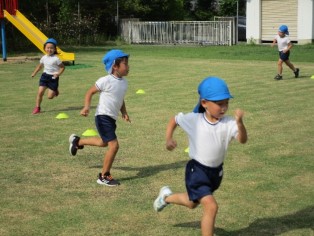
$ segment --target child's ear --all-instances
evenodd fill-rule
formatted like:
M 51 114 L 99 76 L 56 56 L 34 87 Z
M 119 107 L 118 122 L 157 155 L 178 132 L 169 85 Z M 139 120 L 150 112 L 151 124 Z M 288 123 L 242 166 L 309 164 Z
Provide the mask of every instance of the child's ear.
M 203 108 L 204 106 L 204 110 L 206 107 L 206 103 L 207 101 L 203 99 L 201 99 L 201 103 L 200 103 Z
M 114 64 L 112 67 L 112 73 L 116 70 L 118 69 L 118 65 Z

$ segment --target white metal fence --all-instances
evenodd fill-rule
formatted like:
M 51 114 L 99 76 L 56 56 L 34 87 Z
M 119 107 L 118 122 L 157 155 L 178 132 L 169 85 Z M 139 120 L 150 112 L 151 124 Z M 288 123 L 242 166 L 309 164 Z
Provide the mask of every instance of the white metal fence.
M 121 29 L 121 37 L 126 41 L 132 44 L 188 44 L 223 45 L 232 45 L 233 41 L 232 37 L 233 33 L 233 26 L 231 21 L 179 21 L 157 22 L 146 22 L 127 20 L 123 20 L 120 25 Z

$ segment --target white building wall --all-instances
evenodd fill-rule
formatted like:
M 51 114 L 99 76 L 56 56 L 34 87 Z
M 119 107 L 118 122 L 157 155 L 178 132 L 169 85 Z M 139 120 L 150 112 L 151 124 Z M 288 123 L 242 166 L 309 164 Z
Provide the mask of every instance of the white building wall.
M 298 32 L 298 43 L 300 44 L 304 44 L 313 42 L 314 36 L 314 1 L 312 0 L 299 0 L 298 3 L 298 20 L 297 24 Z
M 298 0 L 298 4 L 297 9 L 298 7 L 297 26 L 298 44 L 303 44 L 310 43 L 314 42 L 314 0 Z M 261 8 L 261 0 L 247 0 L 246 15 L 247 18 L 246 23 L 247 24 L 246 29 L 246 37 L 248 43 L 253 42 L 258 44 L 262 42 L 262 34 L 261 15 L 262 17 Z
M 246 17 L 247 18 L 246 23 L 246 36 L 248 44 L 253 42 L 258 44 L 261 43 L 261 0 L 247 0 Z

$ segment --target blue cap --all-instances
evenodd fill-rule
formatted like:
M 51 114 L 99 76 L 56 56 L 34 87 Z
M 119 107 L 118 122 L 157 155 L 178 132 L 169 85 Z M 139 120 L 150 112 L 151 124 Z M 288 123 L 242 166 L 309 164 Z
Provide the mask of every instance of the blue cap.
M 56 40 L 52 38 L 48 38 L 45 43 L 44 45 L 48 44 L 46 43 L 51 43 L 55 45 L 56 47 L 57 45 L 57 41 Z
M 283 33 L 287 35 L 289 35 L 288 26 L 284 25 L 281 25 L 278 30 L 278 31 Z
M 124 57 L 129 57 L 129 55 L 124 53 L 122 50 L 114 49 L 115 50 L 111 50 L 105 54 L 105 55 L 102 59 L 102 61 L 105 65 L 105 69 L 110 75 L 112 72 L 112 67 L 116 59 Z
M 204 112 L 204 110 L 200 102 L 203 99 L 210 101 L 219 101 L 227 99 L 234 98 L 233 97 L 230 93 L 227 85 L 225 81 L 219 78 L 215 77 L 209 77 L 205 79 L 199 84 L 198 88 L 198 92 L 200 96 L 199 102 L 198 103 L 194 109 L 193 112 L 197 113 L 202 112 Z

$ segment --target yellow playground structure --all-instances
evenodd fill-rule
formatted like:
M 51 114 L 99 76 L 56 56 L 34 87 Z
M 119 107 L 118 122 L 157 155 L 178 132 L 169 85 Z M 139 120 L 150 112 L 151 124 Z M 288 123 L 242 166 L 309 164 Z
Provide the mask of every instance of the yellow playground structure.
M 43 46 L 48 37 L 46 36 L 34 25 L 19 11 L 15 8 L 14 11 L 6 9 L 2 9 L 2 15 L 0 12 L 0 14 L 10 22 L 22 33 L 41 51 L 45 54 L 45 52 Z M 75 54 L 73 53 L 68 53 L 63 51 L 58 47 L 57 46 L 58 56 L 62 61 L 72 62 L 74 65 L 75 59 Z

